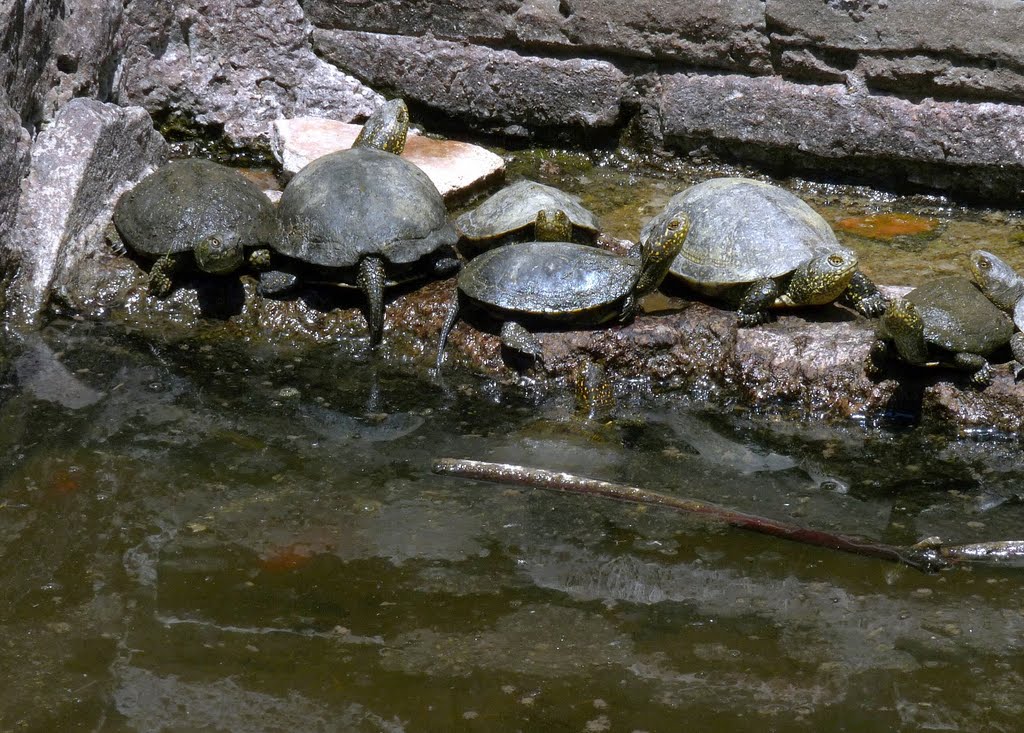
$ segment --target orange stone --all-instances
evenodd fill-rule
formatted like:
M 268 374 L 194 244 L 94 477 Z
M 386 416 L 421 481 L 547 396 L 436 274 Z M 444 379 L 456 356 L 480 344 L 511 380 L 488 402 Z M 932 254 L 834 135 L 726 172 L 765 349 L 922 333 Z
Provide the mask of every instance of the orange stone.
M 862 237 L 879 240 L 886 240 L 904 236 L 922 236 L 934 233 L 938 228 L 940 222 L 936 219 L 928 218 L 906 213 L 880 213 L 863 216 L 845 218 L 835 222 L 835 228 Z
M 280 573 L 295 570 L 309 564 L 314 554 L 313 549 L 307 545 L 295 543 L 290 545 L 270 547 L 259 559 L 259 565 L 262 570 L 272 573 Z

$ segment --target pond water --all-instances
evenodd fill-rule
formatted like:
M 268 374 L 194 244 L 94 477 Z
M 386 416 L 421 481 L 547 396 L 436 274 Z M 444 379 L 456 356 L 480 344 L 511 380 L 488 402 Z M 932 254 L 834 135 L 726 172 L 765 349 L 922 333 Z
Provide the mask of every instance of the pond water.
M 0 730 L 148 732 L 237 731 L 664 731 L 697 728 L 703 731 L 1017 730 L 1024 710 L 1024 591 L 1019 568 L 981 567 L 934 574 L 747 533 L 654 509 L 434 475 L 432 462 L 443 455 L 524 464 L 632 484 L 814 527 L 905 545 L 933 535 L 952 543 L 1024 538 L 1024 455 L 1015 436 L 949 437 L 948 431 L 792 423 L 672 394 L 649 394 L 642 385 L 620 384 L 614 421 L 596 425 L 574 417 L 571 396 L 526 382 L 510 384 L 446 369 L 443 379 L 346 344 L 296 352 L 206 337 L 168 343 L 100 324 L 58 320 L 33 337 L 0 345 Z M 783 182 L 835 223 L 865 215 L 899 213 L 926 219 L 927 233 L 868 238 L 840 230 L 869 275 L 885 283 L 916 284 L 934 275 L 964 271 L 968 251 L 984 246 L 1024 270 L 1024 217 L 1018 212 L 956 206 L 936 197 L 904 197 L 793 180 Z M 509 153 L 510 177 L 529 176 L 581 194 L 614 236 L 635 239 L 641 225 L 683 186 L 734 169 L 650 169 L 617 155 L 522 151 Z
M 750 512 L 903 545 L 934 534 L 954 543 L 1022 537 L 1024 461 L 1016 439 L 953 440 L 922 429 L 900 431 L 787 423 L 669 395 L 623 389 L 612 425 L 574 420 L 567 395 L 447 371 L 442 382 L 398 364 L 329 347 L 297 353 L 201 339 L 165 344 L 94 323 L 54 322 L 38 336 L 3 346 L 0 393 L 0 729 L 35 731 L 665 731 L 697 728 L 708 731 L 1018 730 L 1024 707 L 1024 590 L 1019 569 L 983 567 L 933 574 L 703 523 L 656 509 L 436 476 L 431 461 L 445 455 L 542 466 L 708 500 Z

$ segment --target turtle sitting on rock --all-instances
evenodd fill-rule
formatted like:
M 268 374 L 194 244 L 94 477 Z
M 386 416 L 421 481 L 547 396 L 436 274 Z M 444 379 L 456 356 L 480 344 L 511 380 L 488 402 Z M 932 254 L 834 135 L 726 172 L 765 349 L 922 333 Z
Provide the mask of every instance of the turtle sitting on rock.
M 462 236 L 463 247 L 472 254 L 504 244 L 528 241 L 562 241 L 592 244 L 599 230 L 598 220 L 590 210 L 584 207 L 578 198 L 551 186 L 528 180 L 521 180 L 495 193 L 474 209 L 461 215 L 455 222 Z
M 436 186 L 420 168 L 401 157 L 408 129 L 408 112 L 403 100 L 392 100 L 370 117 L 351 149 L 334 152 L 317 159 L 297 173 L 285 187 L 278 205 L 281 235 L 274 245 L 275 255 L 274 267 L 261 275 L 260 292 L 267 296 L 286 293 L 302 280 L 356 287 L 363 291 L 368 301 L 370 342 L 376 344 L 382 339 L 384 315 L 383 290 L 387 286 L 432 275 L 443 275 L 459 267 L 454 247 L 459 238 Z
M 149 289 L 155 296 L 165 296 L 172 290 L 174 273 L 190 266 L 211 274 L 230 273 L 243 265 L 248 257 L 250 264 L 260 267 L 269 262 L 268 246 L 275 235 L 275 212 L 267 196 L 252 182 L 233 169 L 206 160 L 185 159 L 170 162 L 148 176 L 118 200 L 113 213 L 113 224 L 120 241 L 137 254 L 154 262 L 150 270 Z
M 974 385 L 983 387 L 990 383 L 993 374 L 986 357 L 1008 343 L 1014 329 L 1008 318 L 969 280 L 957 275 L 934 280 L 889 303 L 880 321 L 877 340 L 872 347 L 866 366 L 868 373 L 874 375 L 880 373 L 891 351 L 890 345 L 894 346 L 897 355 L 910 364 L 922 366 L 945 366 L 968 372 Z
M 1016 364 L 1014 368 L 1016 372 L 1024 367 L 1024 304 L 1024 278 L 1018 275 L 1015 270 L 997 256 L 983 250 L 974 250 L 970 256 L 970 267 L 973 281 L 989 299 L 1001 310 L 1010 315 L 1018 331 L 1011 336 L 1010 345 Z
M 441 366 L 447 339 L 463 305 L 469 305 L 490 313 L 502 321 L 500 334 L 503 346 L 540 360 L 542 351 L 537 339 L 523 324 L 536 321 L 586 326 L 599 325 L 613 320 L 626 321 L 634 315 L 638 299 L 658 286 L 687 235 L 689 222 L 684 214 L 665 221 L 659 230 L 650 232 L 635 256 L 623 257 L 599 248 L 567 242 L 529 242 L 491 250 L 468 262 L 459 275 L 455 292 L 439 337 L 437 368 Z
M 686 214 L 692 222 L 690 234 L 669 271 L 699 292 L 724 299 L 736 305 L 739 325 L 750 326 L 770 320 L 769 308 L 784 306 L 824 305 L 837 299 L 869 317 L 878 316 L 885 310 L 885 299 L 868 279 L 856 269 L 858 261 L 854 252 L 840 245 L 828 223 L 800 198 L 776 186 L 745 178 L 716 178 L 694 186 L 671 198 L 664 210 L 643 228 L 641 241 L 662 227 L 665 220 Z

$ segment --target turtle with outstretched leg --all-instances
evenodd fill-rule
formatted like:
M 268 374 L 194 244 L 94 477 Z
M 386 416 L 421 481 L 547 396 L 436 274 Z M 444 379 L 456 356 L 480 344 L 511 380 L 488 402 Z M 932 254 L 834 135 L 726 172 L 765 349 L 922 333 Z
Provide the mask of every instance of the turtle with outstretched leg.
M 963 277 L 951 276 L 932 281 L 891 302 L 880 320 L 877 340 L 871 349 L 866 366 L 867 373 L 874 375 L 880 373 L 888 356 L 893 353 L 911 365 L 934 367 L 944 366 L 969 373 L 972 384 L 981 388 L 990 383 L 993 373 L 986 357 L 1008 343 L 1013 333 L 1013 324 L 972 282 Z
M 735 304 L 739 326 L 751 326 L 771 320 L 770 308 L 822 305 L 836 301 L 850 306 L 868 317 L 880 316 L 887 303 L 874 284 L 857 270 L 858 260 L 854 251 L 841 246 L 827 222 L 800 198 L 776 186 L 746 178 L 713 178 L 675 195 L 642 232 L 641 241 L 665 221 L 685 213 L 693 223 L 686 243 L 671 265 L 670 273 L 698 292 Z
M 142 257 L 153 261 L 149 277 L 149 289 L 157 297 L 167 296 L 173 288 L 175 273 L 194 268 L 211 274 L 225 274 L 235 271 L 247 261 L 255 267 L 265 266 L 269 261 L 269 244 L 276 235 L 276 220 L 272 204 L 259 187 L 233 169 L 200 158 L 171 161 L 148 176 L 118 200 L 113 213 L 113 225 L 117 236 L 126 247 Z
M 685 215 L 664 222 L 660 230 L 651 232 L 643 244 L 627 258 L 595 247 L 566 242 L 529 242 L 491 250 L 470 261 L 459 274 L 457 286 L 441 331 L 436 364 L 440 369 L 448 336 L 464 306 L 478 308 L 502 320 L 500 335 L 505 348 L 542 360 L 541 346 L 526 324 L 538 321 L 584 327 L 631 319 L 635 313 L 638 299 L 658 286 L 687 235 L 689 224 Z
M 1010 315 L 1017 330 L 1010 339 L 1010 345 L 1015 361 L 1012 367 L 1015 374 L 1019 374 L 1024 367 L 1024 279 L 1011 267 L 997 256 L 983 250 L 974 250 L 970 256 L 970 267 L 973 281 L 989 299 L 999 308 Z
M 458 238 L 438 189 L 421 169 L 401 157 L 408 129 L 408 111 L 403 101 L 392 100 L 370 117 L 351 149 L 324 155 L 298 172 L 285 187 L 278 206 L 281 237 L 274 243 L 274 265 L 261 276 L 259 291 L 265 295 L 284 295 L 302 282 L 323 282 L 360 289 L 367 299 L 370 343 L 381 342 L 384 324 L 384 288 L 415 279 L 444 275 L 459 267 L 454 247 Z

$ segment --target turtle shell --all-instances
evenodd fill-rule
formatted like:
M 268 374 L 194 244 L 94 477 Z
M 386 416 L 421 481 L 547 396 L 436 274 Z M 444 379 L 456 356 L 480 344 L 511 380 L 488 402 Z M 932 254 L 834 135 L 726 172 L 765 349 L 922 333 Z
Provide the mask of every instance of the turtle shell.
M 488 251 L 467 263 L 458 277 L 458 287 L 467 296 L 481 304 L 504 311 L 544 317 L 583 317 L 589 312 L 612 305 L 632 292 L 639 276 L 639 261 L 619 256 L 607 251 L 584 245 L 564 242 L 527 242 L 511 247 L 503 247 Z
M 285 188 L 278 207 L 282 235 L 275 247 L 281 253 L 311 264 L 326 267 L 349 267 L 357 265 L 364 255 L 378 255 L 393 264 L 411 263 L 445 246 L 453 246 L 458 238 L 440 194 L 430 179 L 420 168 L 396 155 L 369 147 L 358 147 L 325 155 L 311 163 L 294 176 Z
M 1012 336 L 1013 326 L 1008 317 L 997 307 L 968 279 L 956 275 L 933 280 L 908 293 L 904 298 L 915 305 L 924 323 L 924 333 L 927 343 L 952 352 L 965 352 L 986 355 L 1006 344 Z
M 527 180 L 522 180 L 497 192 L 482 203 L 475 209 L 460 216 L 456 223 L 463 236 L 471 240 L 483 240 L 505 236 L 534 225 L 538 212 L 560 210 L 566 214 L 574 227 L 596 234 L 599 228 L 597 218 L 589 209 L 585 208 L 577 197 L 553 187 Z
M 675 217 L 682 211 L 690 217 L 691 227 L 683 247 L 670 268 L 672 273 L 699 288 L 710 288 L 751 283 L 761 279 L 782 277 L 819 254 L 836 251 L 848 252 L 839 242 L 827 222 L 800 198 L 776 186 L 749 179 L 732 177 L 712 179 L 687 189 L 671 198 L 664 210 L 643 228 L 640 239 L 645 242 L 652 231 L 661 227 L 665 219 Z
M 202 159 L 184 159 L 170 162 L 148 176 L 118 200 L 113 213 L 113 222 L 122 240 L 135 251 L 153 258 L 169 253 L 189 251 L 200 241 L 213 234 L 236 236 L 239 244 L 245 247 L 253 247 L 269 243 L 275 214 L 272 204 L 258 186 L 233 169 Z

